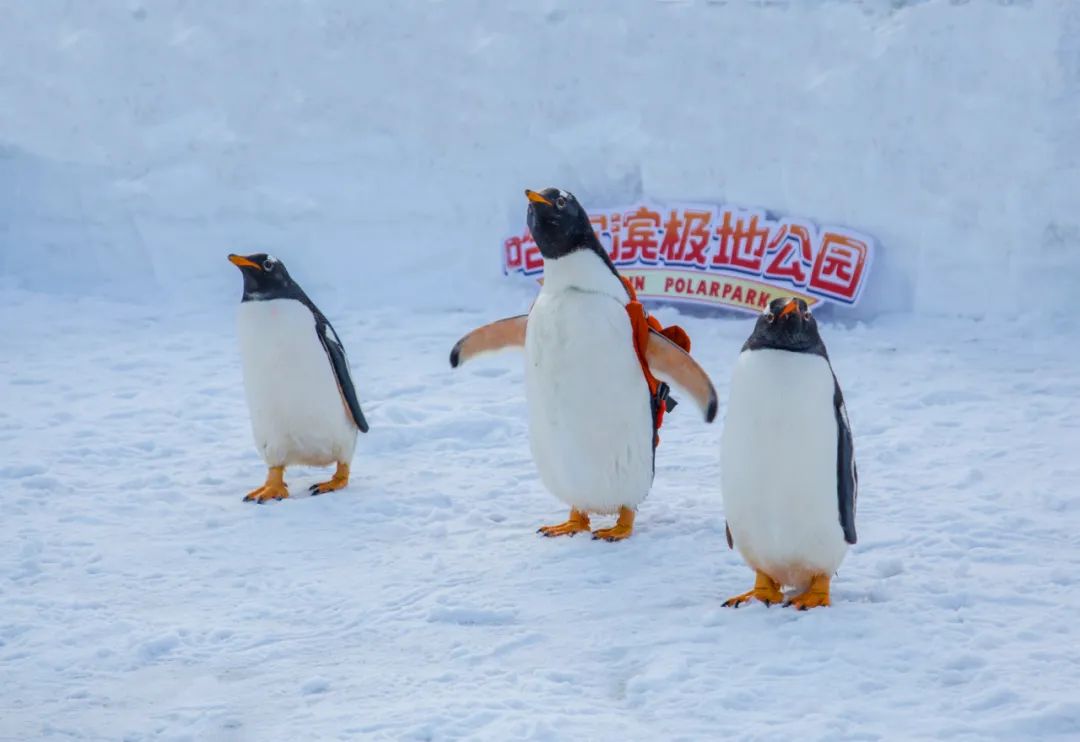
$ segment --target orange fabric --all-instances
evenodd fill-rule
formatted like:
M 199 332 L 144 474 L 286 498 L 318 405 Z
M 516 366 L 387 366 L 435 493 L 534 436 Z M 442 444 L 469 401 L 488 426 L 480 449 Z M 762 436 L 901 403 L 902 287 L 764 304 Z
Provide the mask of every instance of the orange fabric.
M 663 327 L 657 319 L 646 312 L 642 303 L 638 301 L 636 292 L 628 278 L 620 277 L 631 299 L 626 305 L 626 310 L 631 321 L 635 350 L 652 397 L 656 395 L 660 382 L 652 373 L 647 361 L 646 354 L 650 330 L 655 330 L 687 352 L 690 352 L 690 337 L 680 326 Z M 665 403 L 660 405 L 656 415 L 656 431 L 661 427 L 666 407 Z M 659 444 L 658 431 L 653 445 Z
M 670 326 L 659 331 L 671 341 L 688 353 L 690 352 L 691 342 L 687 333 L 679 326 Z

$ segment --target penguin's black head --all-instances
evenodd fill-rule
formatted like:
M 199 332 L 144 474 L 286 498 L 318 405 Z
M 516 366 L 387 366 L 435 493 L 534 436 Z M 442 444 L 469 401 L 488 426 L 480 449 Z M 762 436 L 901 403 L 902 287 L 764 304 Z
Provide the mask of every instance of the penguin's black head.
M 805 301 L 795 298 L 779 298 L 772 300 L 765 312 L 759 317 L 751 335 L 744 345 L 742 350 L 775 349 L 816 354 L 827 357 L 825 346 L 819 334 L 817 324 Z
M 284 298 L 296 298 L 301 292 L 289 275 L 283 263 L 268 254 L 258 253 L 245 256 L 230 254 L 227 259 L 240 269 L 244 282 L 244 290 L 242 301 L 265 300 Z
M 529 201 L 527 220 L 529 229 L 543 257 L 552 260 L 560 258 L 578 249 L 593 249 L 603 253 L 587 214 L 572 194 L 556 188 L 548 188 L 538 192 L 526 189 L 525 193 Z

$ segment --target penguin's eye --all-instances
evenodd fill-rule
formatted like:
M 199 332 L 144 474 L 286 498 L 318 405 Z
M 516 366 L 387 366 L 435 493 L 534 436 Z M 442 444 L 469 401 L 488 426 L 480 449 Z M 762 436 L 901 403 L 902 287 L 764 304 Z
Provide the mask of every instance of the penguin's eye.
M 808 320 L 812 318 L 812 314 L 810 310 L 808 309 L 804 314 L 804 318 Z
M 560 195 L 556 200 L 556 207 L 560 209 L 564 208 L 566 204 L 566 199 Z
M 270 272 L 273 270 L 275 263 L 271 260 L 268 259 L 263 262 L 262 266 L 265 271 Z
M 764 316 L 767 322 L 771 323 L 773 322 L 775 318 L 773 313 L 771 312 L 766 312 Z

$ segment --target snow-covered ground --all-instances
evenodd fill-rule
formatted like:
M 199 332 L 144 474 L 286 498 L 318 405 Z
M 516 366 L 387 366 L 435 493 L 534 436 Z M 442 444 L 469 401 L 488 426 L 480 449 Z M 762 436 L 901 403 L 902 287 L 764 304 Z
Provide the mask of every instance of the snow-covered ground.
M 839 570 L 833 609 L 721 608 L 722 599 L 750 587 L 751 573 L 725 545 L 718 465 L 719 424 L 706 426 L 686 406 L 667 418 L 654 491 L 640 511 L 638 532 L 625 543 L 540 538 L 534 529 L 564 517 L 563 507 L 542 489 L 528 455 L 521 358 L 512 354 L 480 360 L 451 372 L 446 354 L 460 333 L 529 299 L 504 296 L 493 311 L 372 311 L 331 291 L 321 299 L 349 349 L 372 431 L 360 444 L 349 489 L 315 499 L 302 494 L 325 471 L 295 470 L 287 478 L 297 498 L 259 507 L 240 500 L 265 474 L 250 438 L 233 323 L 233 296 L 221 306 L 168 315 L 151 308 L 6 290 L 0 299 L 0 434 L 3 537 L 0 541 L 0 739 L 102 739 L 769 739 L 782 735 L 810 739 L 1075 739 L 1080 733 L 1080 490 L 1080 357 L 1075 320 L 1002 322 L 885 317 L 868 326 L 825 326 L 824 333 L 848 399 L 860 464 L 859 543 Z M 751 321 L 677 317 L 692 333 L 697 354 L 726 397 L 727 376 Z

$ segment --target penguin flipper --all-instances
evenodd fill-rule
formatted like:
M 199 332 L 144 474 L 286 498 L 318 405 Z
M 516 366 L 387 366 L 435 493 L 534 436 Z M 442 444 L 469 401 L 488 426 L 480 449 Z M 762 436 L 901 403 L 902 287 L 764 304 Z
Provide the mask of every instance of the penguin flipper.
M 663 377 L 688 392 L 704 413 L 706 422 L 711 422 L 715 419 L 718 407 L 718 399 L 714 386 L 706 373 L 690 355 L 677 345 L 655 330 L 651 330 L 645 355 L 650 368 L 655 375 Z
M 858 477 L 854 454 L 853 437 L 841 389 L 834 375 L 834 410 L 838 431 L 837 454 L 837 480 L 839 516 L 846 543 L 855 544 L 857 540 L 855 525 L 855 513 L 858 490 Z
M 452 349 L 450 356 L 450 366 L 455 368 L 478 354 L 497 351 L 512 347 L 524 347 L 528 315 L 524 314 L 504 319 L 477 328 L 459 340 Z
M 358 429 L 365 434 L 369 431 L 369 427 L 358 400 L 352 380 L 345 352 L 341 343 L 329 322 L 321 314 L 316 317 L 316 332 L 328 356 L 341 393 L 352 418 Z

